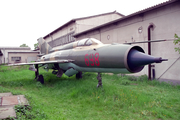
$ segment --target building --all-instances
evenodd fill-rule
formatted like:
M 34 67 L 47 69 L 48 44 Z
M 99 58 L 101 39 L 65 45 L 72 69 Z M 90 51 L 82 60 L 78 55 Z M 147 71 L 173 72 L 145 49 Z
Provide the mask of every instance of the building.
M 33 51 L 28 47 L 0 47 L 0 64 L 15 63 L 25 63 L 37 60 L 37 56 L 39 53 L 39 51 Z
M 107 23 L 114 20 L 124 17 L 125 16 L 121 14 L 115 11 L 113 12 L 97 15 L 86 17 L 73 19 L 56 29 L 50 33 L 43 37 L 49 44 L 52 47 L 61 46 L 61 45 L 69 43 L 75 41 L 73 35 L 81 32 L 88 29 L 93 28 L 102 24 Z
M 74 37 L 78 40 L 85 38 L 90 37 L 98 39 L 102 42 L 107 44 L 116 43 L 139 42 L 151 40 L 165 39 L 169 39 L 174 38 L 175 33 L 180 36 L 180 0 L 169 0 L 169 1 L 156 5 L 140 11 L 107 23 L 92 28 L 75 34 Z M 140 46 L 144 49 L 146 53 L 151 55 L 168 59 L 168 61 L 160 64 L 154 64 L 147 66 L 139 73 L 133 74 L 139 76 L 144 74 L 148 74 L 149 78 L 163 79 L 180 80 L 180 54 L 174 50 L 175 46 L 172 40 L 168 40 L 164 42 L 143 43 L 141 44 L 132 44 Z

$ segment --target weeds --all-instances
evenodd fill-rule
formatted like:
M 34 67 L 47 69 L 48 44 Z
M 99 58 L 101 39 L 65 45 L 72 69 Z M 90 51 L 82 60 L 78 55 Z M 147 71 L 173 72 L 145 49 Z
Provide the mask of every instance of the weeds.
M 20 119 L 32 119 L 36 117 L 32 114 L 34 113 L 31 113 L 32 106 L 31 108 L 31 106 L 17 105 L 14 107 L 16 113 L 17 119 L 16 117 L 17 120 Z

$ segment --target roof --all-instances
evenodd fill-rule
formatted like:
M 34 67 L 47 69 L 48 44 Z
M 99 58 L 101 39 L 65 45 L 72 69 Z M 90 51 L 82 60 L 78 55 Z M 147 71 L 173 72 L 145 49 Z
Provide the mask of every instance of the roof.
M 39 53 L 41 51 L 15 51 L 13 52 L 7 52 L 10 53 Z
M 0 45 L 0 49 L 11 50 L 31 50 L 31 48 L 29 47 L 1 47 Z
M 112 12 L 101 14 L 91 16 L 78 18 L 73 19 L 64 24 L 50 33 L 43 37 L 44 39 L 49 36 L 49 35 L 54 33 L 61 29 L 69 24 L 74 22 L 78 20 L 85 19 L 93 17 L 101 16 L 110 14 L 114 14 L 114 13 L 124 17 L 124 15 L 119 13 L 115 11 Z
M 165 6 L 174 2 L 178 1 L 180 0 L 171 0 L 164 2 L 157 5 L 155 5 L 153 6 L 139 11 L 123 17 L 113 21 L 106 23 L 90 29 L 84 31 L 76 34 L 72 36 L 77 37 L 78 37 L 78 36 L 88 32 L 93 31 L 108 25 L 117 23 L 117 22 L 130 18 L 130 17 L 145 13 L 146 12 L 159 8 Z

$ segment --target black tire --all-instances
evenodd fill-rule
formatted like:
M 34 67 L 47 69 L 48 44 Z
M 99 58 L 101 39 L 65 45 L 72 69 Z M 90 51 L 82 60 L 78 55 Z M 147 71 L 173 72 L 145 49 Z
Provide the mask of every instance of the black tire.
M 82 72 L 78 72 L 76 75 L 76 79 L 81 79 L 82 77 Z
M 44 80 L 43 75 L 39 75 L 37 82 L 38 81 L 42 83 L 40 84 L 44 84 Z

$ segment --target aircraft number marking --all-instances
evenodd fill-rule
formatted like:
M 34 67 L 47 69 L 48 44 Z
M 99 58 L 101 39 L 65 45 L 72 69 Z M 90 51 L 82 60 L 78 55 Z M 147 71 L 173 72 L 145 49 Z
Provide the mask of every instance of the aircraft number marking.
M 85 63 L 87 66 L 91 66 L 89 65 L 94 66 L 94 65 L 99 66 L 100 65 L 99 60 L 99 53 L 94 53 L 96 54 L 85 54 L 84 60 L 85 58 Z

